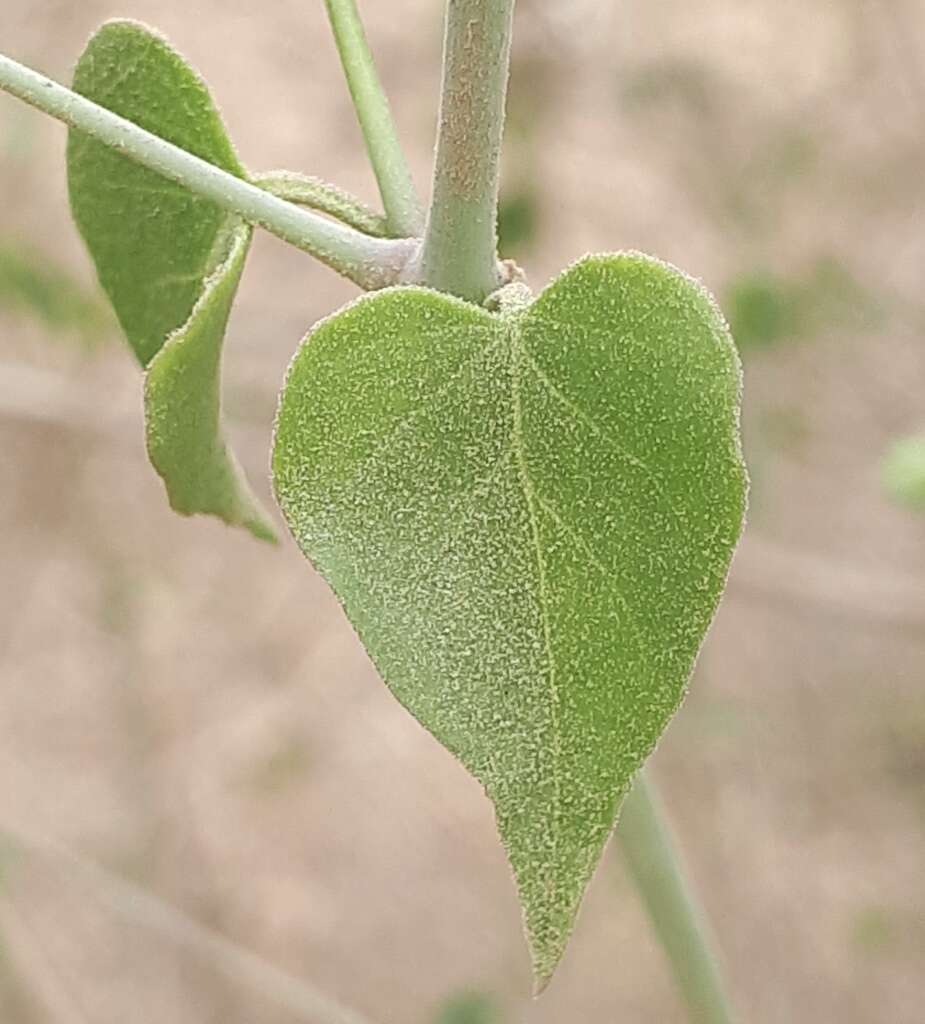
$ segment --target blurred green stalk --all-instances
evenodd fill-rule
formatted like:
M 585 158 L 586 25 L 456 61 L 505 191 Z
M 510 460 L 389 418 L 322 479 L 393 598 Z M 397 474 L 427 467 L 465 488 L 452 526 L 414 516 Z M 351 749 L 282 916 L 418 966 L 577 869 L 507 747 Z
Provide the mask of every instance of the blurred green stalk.
M 617 832 L 627 866 L 645 905 L 657 936 L 667 956 L 674 977 L 693 1024 L 733 1024 L 735 1018 L 724 988 L 712 938 L 702 910 L 688 885 L 655 787 L 643 769 L 637 776 L 633 788 L 624 803 Z

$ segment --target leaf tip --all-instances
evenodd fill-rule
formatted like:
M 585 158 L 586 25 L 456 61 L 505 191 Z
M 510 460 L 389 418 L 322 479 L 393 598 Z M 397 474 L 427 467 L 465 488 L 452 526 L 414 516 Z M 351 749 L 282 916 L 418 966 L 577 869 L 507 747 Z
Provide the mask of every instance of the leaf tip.
M 525 913 L 525 926 L 532 967 L 532 998 L 537 999 L 546 991 L 559 966 L 571 936 L 574 917 L 578 909 L 577 904 L 571 921 L 562 928 L 541 931 L 531 930 L 529 916 Z
M 563 951 L 559 951 L 558 957 L 554 963 L 541 963 L 537 961 L 534 954 L 533 967 L 533 977 L 531 995 L 534 1000 L 539 999 L 546 991 L 555 973 L 556 968 Z

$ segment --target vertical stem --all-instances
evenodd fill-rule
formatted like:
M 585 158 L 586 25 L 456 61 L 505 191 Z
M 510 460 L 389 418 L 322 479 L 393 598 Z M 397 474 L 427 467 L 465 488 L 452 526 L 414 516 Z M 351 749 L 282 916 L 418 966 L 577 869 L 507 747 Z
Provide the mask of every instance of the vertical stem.
M 481 301 L 499 285 L 496 227 L 500 153 L 509 65 L 514 0 L 448 0 L 443 65 L 443 79 L 432 197 L 421 260 L 421 274 L 424 284 L 472 301 Z
M 657 791 L 643 770 L 637 777 L 632 791 L 625 800 L 617 832 L 629 871 L 645 904 L 655 931 L 664 949 L 691 1021 L 695 1024 L 732 1024 L 734 1018 L 724 990 L 711 936 L 702 911 L 688 885 L 663 813 Z
M 370 52 L 355 0 L 325 0 L 327 11 L 354 106 L 378 184 L 390 231 L 393 237 L 419 236 L 423 226 L 423 213 L 400 145 L 388 102 Z

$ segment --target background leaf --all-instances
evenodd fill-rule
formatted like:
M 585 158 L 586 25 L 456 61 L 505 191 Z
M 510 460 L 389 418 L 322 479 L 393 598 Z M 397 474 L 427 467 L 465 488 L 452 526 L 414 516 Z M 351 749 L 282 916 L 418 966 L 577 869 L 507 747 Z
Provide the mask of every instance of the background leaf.
M 585 259 L 564 273 L 532 305 L 501 315 L 422 289 L 397 289 L 361 300 L 316 328 L 292 364 L 281 401 L 273 460 L 276 495 L 298 544 L 331 584 L 393 694 L 482 782 L 495 805 L 498 826 L 517 878 L 538 984 L 546 983 L 561 955 L 587 883 L 613 826 L 619 803 L 682 698 L 696 655 L 721 593 L 744 513 L 746 482 L 738 434 L 740 368 L 725 324 L 706 293 L 686 277 L 648 257 L 628 254 Z
M 892 498 L 899 503 L 918 511 L 925 511 L 925 435 L 908 437 L 895 442 L 883 461 L 882 471 L 884 486 Z
M 441 1009 L 436 1018 L 435 1024 L 501 1024 L 502 1017 L 493 999 L 485 993 L 476 992 L 460 993 L 449 999 Z
M 130 161 L 78 131 L 69 132 L 68 175 L 72 212 L 129 342 L 142 366 L 151 366 L 146 386 L 148 454 L 165 483 L 172 507 L 185 514 L 210 513 L 233 525 L 244 525 L 261 539 L 273 539 L 274 534 L 225 442 L 220 425 L 220 371 L 222 339 L 252 233 L 218 207 Z M 75 69 L 74 90 L 169 141 L 241 177 L 246 177 L 204 83 L 168 43 L 145 27 L 129 20 L 106 23 L 89 43 Z
M 103 300 L 96 291 L 90 292 L 63 267 L 50 260 L 46 255 L 22 240 L 10 241 L 0 236 L 0 312 L 10 312 L 35 319 L 45 327 L 49 335 L 58 338 L 74 337 L 87 351 L 102 347 L 112 336 L 111 316 Z

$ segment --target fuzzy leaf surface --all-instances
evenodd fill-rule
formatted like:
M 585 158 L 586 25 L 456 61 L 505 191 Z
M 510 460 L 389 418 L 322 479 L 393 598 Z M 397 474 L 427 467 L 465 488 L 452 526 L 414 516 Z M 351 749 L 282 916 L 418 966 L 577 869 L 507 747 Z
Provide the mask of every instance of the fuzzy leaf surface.
M 426 289 L 397 289 L 364 298 L 315 328 L 293 361 L 281 400 L 273 455 L 274 491 L 300 548 L 332 585 L 368 652 L 395 696 L 486 787 L 518 886 L 538 985 L 546 984 L 561 956 L 581 900 L 629 785 L 680 703 L 699 648 L 717 605 L 743 521 L 746 481 L 739 440 L 740 367 L 723 319 L 702 288 L 675 270 L 638 253 L 589 257 L 564 272 L 531 304 L 496 314 Z
M 217 206 L 133 162 L 90 137 L 73 130 L 69 133 L 67 164 L 72 213 L 129 342 L 141 365 L 152 369 L 146 386 L 148 450 L 166 486 L 172 507 L 184 513 L 208 512 L 266 538 L 269 526 L 223 438 L 219 414 L 220 355 L 226 322 L 251 234 Z M 126 20 L 106 23 L 89 42 L 75 69 L 74 90 L 155 134 L 238 176 L 246 177 L 204 82 L 166 41 L 143 25 Z M 154 365 L 170 337 L 173 352 L 156 370 Z M 167 393 L 168 381 L 180 389 L 173 398 Z M 178 418 L 173 428 L 167 422 L 173 414 Z

